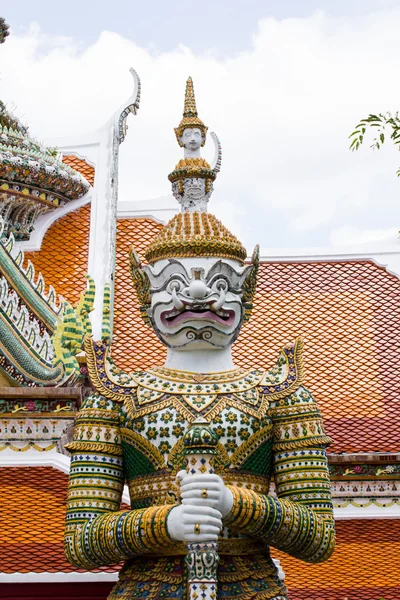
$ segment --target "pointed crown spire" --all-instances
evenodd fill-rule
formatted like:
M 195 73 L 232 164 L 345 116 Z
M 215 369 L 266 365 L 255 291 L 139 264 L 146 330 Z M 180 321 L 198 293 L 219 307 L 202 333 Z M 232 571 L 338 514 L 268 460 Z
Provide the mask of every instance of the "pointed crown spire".
M 182 148 L 183 144 L 180 139 L 182 137 L 183 131 L 187 128 L 196 128 L 200 129 L 203 135 L 203 139 L 202 146 L 204 146 L 208 128 L 198 116 L 194 91 L 193 81 L 191 77 L 188 77 L 186 84 L 186 89 L 185 93 L 183 117 L 178 127 L 174 129 L 179 144 Z
M 199 117 L 197 112 L 195 96 L 194 92 L 193 81 L 191 77 L 189 77 L 186 83 L 186 87 L 184 104 L 184 108 L 183 117 Z

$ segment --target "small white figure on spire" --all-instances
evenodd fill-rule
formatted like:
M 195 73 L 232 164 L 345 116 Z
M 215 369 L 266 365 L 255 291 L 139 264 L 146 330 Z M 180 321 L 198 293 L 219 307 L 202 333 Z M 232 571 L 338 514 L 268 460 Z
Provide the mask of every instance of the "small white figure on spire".
M 188 77 L 186 86 L 183 117 L 179 125 L 175 130 L 176 137 L 180 146 L 184 148 L 184 158 L 176 165 L 175 169 L 169 176 L 172 186 L 172 191 L 174 196 L 180 204 L 182 212 L 207 212 L 207 205 L 213 189 L 213 184 L 220 166 L 220 147 L 218 139 L 212 133 L 212 138 L 216 147 L 216 152 L 219 158 L 218 169 L 213 169 L 204 158 L 201 158 L 200 149 L 205 143 L 208 128 L 198 116 L 192 78 Z

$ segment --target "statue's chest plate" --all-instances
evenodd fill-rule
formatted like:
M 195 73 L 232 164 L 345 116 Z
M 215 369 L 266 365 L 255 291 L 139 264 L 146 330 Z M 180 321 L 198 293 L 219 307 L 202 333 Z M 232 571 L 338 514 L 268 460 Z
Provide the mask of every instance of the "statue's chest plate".
M 145 373 L 135 374 L 136 390 L 127 397 L 125 403 L 130 414 L 135 417 L 161 410 L 168 406 L 172 406 L 189 422 L 201 416 L 210 422 L 228 405 L 235 406 L 249 415 L 255 417 L 265 414 L 267 405 L 264 395 L 260 390 L 259 385 L 264 375 L 264 371 L 246 371 L 242 369 L 238 369 L 229 373 L 204 375 L 198 374 L 178 374 L 164 369 L 156 369 Z
M 121 435 L 129 453 L 129 447 L 133 447 L 150 461 L 155 471 L 170 469 L 175 472 L 185 466 L 183 447 L 183 437 L 195 415 L 201 413 L 196 394 L 163 394 L 159 397 L 150 399 L 151 392 L 142 405 L 139 398 L 130 398 L 125 400 L 121 426 Z M 205 395 L 204 413 L 219 439 L 215 468 L 218 473 L 234 467 L 239 467 L 262 445 L 271 441 L 272 433 L 272 423 L 265 409 L 265 404 L 262 399 L 262 394 L 256 389 L 243 392 L 244 397 L 233 393 Z
M 131 412 L 127 400 L 121 412 L 121 425 L 120 429 L 124 458 L 125 474 L 130 492 L 132 507 L 137 508 L 157 503 L 176 503 L 179 499 L 179 489 L 175 477 L 180 470 L 187 468 L 183 442 L 184 436 L 191 424 L 180 409 L 182 398 L 177 409 L 173 396 L 168 404 L 156 410 L 138 415 Z M 231 405 L 230 397 L 220 398 L 222 408 L 209 424 L 218 436 L 217 453 L 212 459 L 215 472 L 223 476 L 226 483 L 249 487 L 260 493 L 268 493 L 272 459 L 272 437 L 273 427 L 269 414 L 250 416 L 247 411 Z

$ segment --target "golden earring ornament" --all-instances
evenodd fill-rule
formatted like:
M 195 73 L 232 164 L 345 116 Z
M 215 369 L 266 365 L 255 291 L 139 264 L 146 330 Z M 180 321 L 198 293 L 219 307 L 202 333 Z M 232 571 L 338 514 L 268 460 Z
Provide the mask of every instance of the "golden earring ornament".
M 256 290 L 258 269 L 259 269 L 259 246 L 257 245 L 254 249 L 251 262 L 252 268 L 248 274 L 243 284 L 242 302 L 244 309 L 244 322 L 248 321 L 250 318 L 253 306 L 253 302 Z
M 150 287 L 150 280 L 142 265 L 139 256 L 132 247 L 130 253 L 130 270 L 138 301 L 140 305 L 140 310 L 142 318 L 147 325 L 150 325 L 150 321 L 146 310 L 151 306 Z

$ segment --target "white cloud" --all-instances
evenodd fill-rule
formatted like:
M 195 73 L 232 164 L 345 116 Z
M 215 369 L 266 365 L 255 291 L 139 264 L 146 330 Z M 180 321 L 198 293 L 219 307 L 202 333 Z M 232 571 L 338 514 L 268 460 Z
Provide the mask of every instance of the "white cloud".
M 333 246 L 346 246 L 355 244 L 360 245 L 367 245 L 374 242 L 384 242 L 390 244 L 395 244 L 398 242 L 399 234 L 399 227 L 393 227 L 382 229 L 363 229 L 353 226 L 346 225 L 344 226 L 332 231 L 330 235 L 330 240 Z
M 158 53 L 141 47 L 115 33 L 103 32 L 95 44 L 83 50 L 73 40 L 46 35 L 35 25 L 23 36 L 11 35 L 0 50 L 1 98 L 17 105 L 18 113 L 30 123 L 32 132 L 41 138 L 91 130 L 103 124 L 130 92 L 129 66 L 134 66 L 142 78 L 142 102 L 138 117 L 129 119 L 129 134 L 121 149 L 120 198 L 140 200 L 170 193 L 167 176 L 181 155 L 172 130 L 181 117 L 185 79 L 190 74 L 194 79 L 199 112 L 205 123 L 218 133 L 223 145 L 223 161 L 210 208 L 241 236 L 249 249 L 258 241 L 261 246 L 324 246 L 366 232 L 371 240 L 375 231 L 385 231 L 400 223 L 400 183 L 394 174 L 400 163 L 400 155 L 389 147 L 378 153 L 368 150 L 368 144 L 357 154 L 349 153 L 347 136 L 360 118 L 371 112 L 399 109 L 400 83 L 397 74 L 400 51 L 400 8 L 353 18 L 332 18 L 320 13 L 304 19 L 262 20 L 254 34 L 252 50 L 226 59 L 216 59 L 211 52 L 198 56 L 181 45 L 172 52 Z M 206 157 L 211 158 L 213 150 L 206 147 Z

